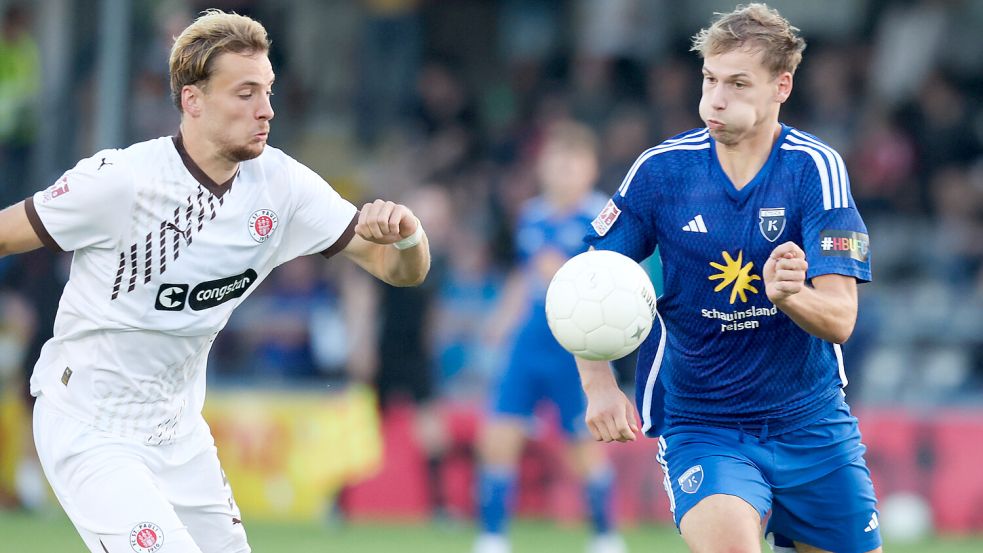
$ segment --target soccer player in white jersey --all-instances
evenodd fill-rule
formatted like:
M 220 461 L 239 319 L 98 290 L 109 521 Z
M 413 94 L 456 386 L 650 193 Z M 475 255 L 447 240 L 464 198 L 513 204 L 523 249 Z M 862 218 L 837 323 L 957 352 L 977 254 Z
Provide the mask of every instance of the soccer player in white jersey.
M 205 390 L 205 362 L 212 342 L 233 311 L 276 266 L 302 255 L 341 253 L 379 279 L 401 287 L 422 283 L 430 267 L 428 242 L 418 219 L 405 206 L 379 200 L 357 209 L 308 168 L 266 143 L 274 113 L 270 101 L 274 81 L 266 29 L 250 18 L 211 9 L 178 35 L 170 56 L 171 91 L 181 115 L 180 133 L 116 150 L 104 150 L 78 164 L 47 189 L 0 212 L 0 256 L 45 247 L 74 252 L 71 273 L 59 306 L 53 337 L 43 348 L 30 383 L 36 397 L 34 432 L 39 458 L 55 493 L 89 550 L 96 553 L 238 553 L 250 551 L 239 513 L 217 457 L 213 439 L 201 413 Z

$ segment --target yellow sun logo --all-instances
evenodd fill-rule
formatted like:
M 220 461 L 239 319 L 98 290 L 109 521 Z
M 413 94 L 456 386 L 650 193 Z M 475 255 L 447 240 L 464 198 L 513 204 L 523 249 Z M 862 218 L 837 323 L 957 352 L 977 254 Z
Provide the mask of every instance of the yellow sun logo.
M 721 272 L 710 276 L 708 280 L 722 280 L 713 290 L 717 293 L 733 283 L 729 303 L 734 304 L 738 294 L 742 302 L 747 302 L 746 290 L 758 294 L 758 289 L 750 284 L 756 280 L 761 280 L 761 276 L 749 274 L 754 265 L 752 261 L 743 266 L 743 251 L 740 251 L 736 260 L 732 259 L 728 251 L 722 252 L 725 263 L 724 265 L 714 262 L 709 262 L 710 266 Z

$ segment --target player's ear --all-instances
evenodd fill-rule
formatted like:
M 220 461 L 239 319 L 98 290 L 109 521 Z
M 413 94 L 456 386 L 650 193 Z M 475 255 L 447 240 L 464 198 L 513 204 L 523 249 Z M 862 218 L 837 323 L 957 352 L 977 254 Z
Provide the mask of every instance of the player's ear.
M 791 72 L 786 71 L 780 74 L 776 79 L 776 87 L 775 100 L 779 103 L 784 103 L 790 95 L 793 84 L 793 77 Z
M 199 116 L 201 112 L 201 101 L 203 94 L 203 90 L 196 85 L 184 85 L 181 90 L 181 99 L 182 111 L 193 117 Z

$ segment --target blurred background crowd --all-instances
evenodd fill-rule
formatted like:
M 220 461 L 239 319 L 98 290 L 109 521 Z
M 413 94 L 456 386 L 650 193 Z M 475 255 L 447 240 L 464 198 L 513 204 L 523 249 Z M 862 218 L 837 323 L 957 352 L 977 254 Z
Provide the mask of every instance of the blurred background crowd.
M 381 197 L 409 204 L 428 228 L 434 262 L 430 277 L 420 289 L 394 289 L 367 279 L 345 262 L 301 258 L 277 270 L 234 315 L 212 351 L 210 386 L 338 387 L 353 380 L 376 385 L 383 396 L 429 405 L 434 398 L 480 402 L 500 365 L 508 332 L 494 320 L 506 274 L 515 262 L 513 226 L 522 203 L 538 193 L 534 163 L 545 128 L 569 118 L 592 127 L 602 144 L 599 190 L 610 195 L 640 152 L 676 134 L 699 126 L 700 59 L 688 50 L 689 38 L 717 11 L 729 11 L 736 2 L 717 0 L 279 0 L 91 0 L 0 1 L 0 200 L 6 206 L 53 182 L 76 161 L 98 150 L 176 133 L 179 116 L 168 95 L 167 59 L 171 40 L 203 8 L 216 7 L 256 17 L 268 28 L 273 42 L 271 56 L 277 76 L 271 143 L 310 166 L 355 204 Z M 840 151 L 850 172 L 852 191 L 870 230 L 875 282 L 862 287 L 859 325 L 844 349 L 853 405 L 928 408 L 963 405 L 983 411 L 983 60 L 983 2 L 972 0 L 771 0 L 809 42 L 781 120 L 816 135 Z M 0 388 L 22 394 L 38 349 L 49 334 L 70 257 L 45 252 L 0 259 Z M 423 420 L 421 436 L 438 434 Z

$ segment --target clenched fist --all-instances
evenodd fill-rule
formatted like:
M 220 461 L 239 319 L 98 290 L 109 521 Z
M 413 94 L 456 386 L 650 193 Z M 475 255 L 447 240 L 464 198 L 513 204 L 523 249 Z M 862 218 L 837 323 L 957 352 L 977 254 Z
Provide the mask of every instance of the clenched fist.
M 410 236 L 415 232 L 420 224 L 410 209 L 403 205 L 378 199 L 373 202 L 365 204 L 361 209 L 355 231 L 357 235 L 370 242 L 381 244 L 392 244 Z
M 800 292 L 805 285 L 806 273 L 808 268 L 805 253 L 799 246 L 792 242 L 787 242 L 778 246 L 773 250 L 764 266 L 763 273 L 767 297 L 776 305 L 791 296 Z

